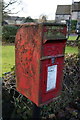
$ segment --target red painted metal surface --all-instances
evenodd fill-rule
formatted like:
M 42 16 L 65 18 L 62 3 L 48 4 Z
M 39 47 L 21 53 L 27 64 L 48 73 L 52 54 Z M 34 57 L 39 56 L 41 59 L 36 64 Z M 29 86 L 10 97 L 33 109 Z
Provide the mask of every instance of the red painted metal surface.
M 39 106 L 44 104 L 50 101 L 54 98 L 58 96 L 60 94 L 62 81 L 63 75 L 64 57 L 64 53 L 66 42 L 66 27 L 67 26 L 63 25 L 48 23 L 44 23 L 40 24 L 36 23 L 29 23 L 21 26 L 21 27 L 18 31 L 16 37 L 15 45 L 16 61 L 16 80 L 17 90 L 32 101 L 37 105 Z

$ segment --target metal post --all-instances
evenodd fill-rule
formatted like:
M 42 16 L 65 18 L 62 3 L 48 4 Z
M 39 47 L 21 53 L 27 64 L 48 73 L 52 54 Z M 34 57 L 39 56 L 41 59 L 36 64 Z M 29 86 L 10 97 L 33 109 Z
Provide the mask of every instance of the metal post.
M 79 34 L 76 39 L 77 40 L 79 40 L 80 34 Z
M 40 118 L 40 110 L 41 108 L 37 106 L 35 106 L 37 105 L 33 103 L 33 112 L 32 116 L 33 120 L 40 120 L 41 116 Z

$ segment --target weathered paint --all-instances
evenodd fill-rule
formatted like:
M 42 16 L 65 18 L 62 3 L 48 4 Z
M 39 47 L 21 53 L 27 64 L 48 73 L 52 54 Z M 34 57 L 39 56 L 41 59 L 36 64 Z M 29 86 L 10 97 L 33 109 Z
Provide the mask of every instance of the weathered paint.
M 37 105 L 39 106 L 45 103 L 46 103 L 57 96 L 60 92 L 61 90 L 62 78 L 63 74 L 64 56 L 64 50 L 66 42 L 66 37 L 65 39 L 66 33 L 66 27 L 65 25 L 61 25 L 49 23 L 37 24 L 39 23 L 30 23 L 26 24 L 23 24 L 19 30 L 18 31 L 16 37 L 15 45 L 16 61 L 16 78 L 17 76 L 16 82 L 17 86 L 17 90 L 32 101 Z M 56 84 L 56 88 L 49 91 L 46 91 L 47 81 L 47 70 L 49 66 L 53 66 L 51 65 L 57 65 L 57 73 Z M 54 60 L 52 63 L 52 58 L 54 58 Z M 60 34 L 57 34 L 58 33 Z

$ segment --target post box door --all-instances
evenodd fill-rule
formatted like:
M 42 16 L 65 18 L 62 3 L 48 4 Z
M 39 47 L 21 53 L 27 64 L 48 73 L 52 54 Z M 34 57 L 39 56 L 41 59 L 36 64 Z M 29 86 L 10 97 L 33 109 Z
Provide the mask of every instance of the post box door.
M 58 41 L 51 41 L 53 40 L 49 41 L 45 43 L 44 43 L 43 47 L 43 51 L 42 55 L 43 57 L 41 59 L 41 83 L 42 89 L 41 87 L 42 93 L 41 91 L 42 95 L 42 102 L 48 101 L 57 96 L 58 96 L 59 93 L 60 95 L 61 86 L 62 82 L 60 81 L 62 81 L 63 73 L 64 57 L 65 41 L 66 40 Z

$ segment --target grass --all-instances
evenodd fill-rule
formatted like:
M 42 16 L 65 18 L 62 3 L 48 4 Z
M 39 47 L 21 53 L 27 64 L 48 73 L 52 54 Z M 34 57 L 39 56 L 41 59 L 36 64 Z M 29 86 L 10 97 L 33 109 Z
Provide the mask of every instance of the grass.
M 77 36 L 78 35 L 74 36 L 69 36 L 68 40 L 76 40 Z
M 12 70 L 11 69 L 15 64 L 15 50 L 14 52 L 15 47 L 13 46 L 5 45 L 7 46 L 2 46 L 2 73 L 8 72 Z M 76 53 L 77 55 L 78 51 L 78 48 L 76 47 L 71 47 L 67 46 L 65 52 L 66 53 L 72 53 L 72 54 Z
M 2 73 L 8 72 L 12 70 L 11 69 L 15 64 L 15 55 L 14 46 L 2 46 Z
M 68 53 L 75 54 L 73 53 L 78 54 L 78 47 L 76 47 L 66 46 L 65 53 Z

